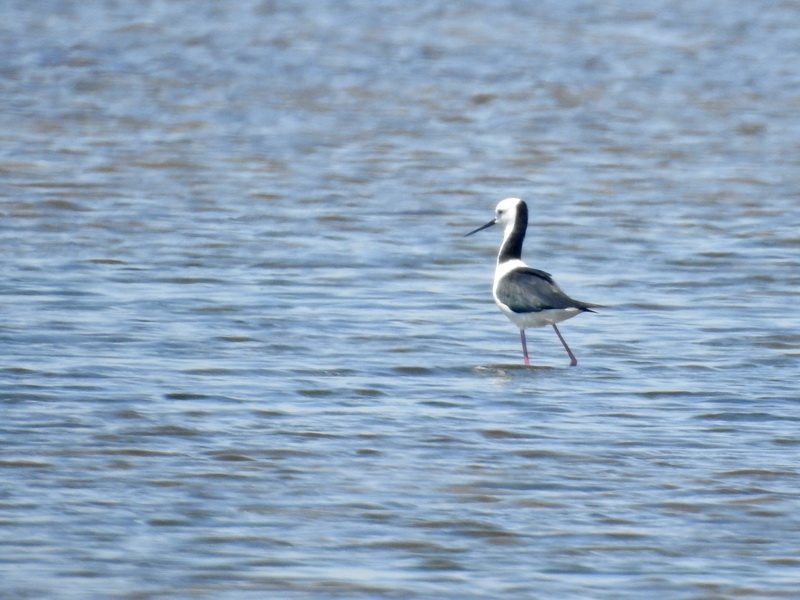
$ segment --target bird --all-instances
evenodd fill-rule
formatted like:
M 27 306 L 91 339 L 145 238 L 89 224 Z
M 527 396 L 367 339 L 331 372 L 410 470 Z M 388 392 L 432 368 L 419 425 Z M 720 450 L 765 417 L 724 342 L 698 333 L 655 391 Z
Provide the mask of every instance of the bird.
M 518 198 L 506 198 L 496 206 L 494 219 L 465 235 L 469 236 L 497 224 L 504 226 L 504 237 L 498 253 L 492 292 L 494 300 L 501 310 L 519 329 L 525 365 L 530 365 L 525 334 L 525 328 L 551 325 L 565 349 L 570 359 L 570 366 L 577 366 L 577 360 L 558 328 L 556 324 L 585 312 L 593 312 L 598 305 L 576 300 L 564 293 L 549 273 L 530 267 L 520 258 L 528 224 L 528 208 L 526 202 Z

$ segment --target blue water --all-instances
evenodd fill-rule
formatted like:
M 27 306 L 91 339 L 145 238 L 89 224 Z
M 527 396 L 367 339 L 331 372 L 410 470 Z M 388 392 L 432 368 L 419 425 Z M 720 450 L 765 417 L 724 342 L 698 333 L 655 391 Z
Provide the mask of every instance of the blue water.
M 800 531 L 799 258 L 800 7 L 790 2 L 740 4 L 708 1 L 428 3 L 370 2 L 64 2 L 6 2 L 0 29 L 0 245 L 3 269 L 0 309 L 0 599 L 23 599 L 374 598 L 669 599 L 800 597 Z M 524 258 L 553 275 L 569 295 L 606 306 L 560 327 L 581 364 L 573 369 L 551 329 L 528 330 L 531 368 L 523 367 L 517 330 L 492 304 L 490 289 L 499 231 L 462 236 L 491 218 L 495 204 L 508 195 L 526 198 L 532 214 Z

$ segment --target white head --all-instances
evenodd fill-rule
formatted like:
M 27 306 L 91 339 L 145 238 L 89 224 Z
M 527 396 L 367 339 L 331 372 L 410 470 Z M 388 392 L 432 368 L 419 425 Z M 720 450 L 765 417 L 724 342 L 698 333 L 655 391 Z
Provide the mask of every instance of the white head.
M 499 202 L 495 210 L 495 222 L 504 226 L 505 228 L 512 227 L 516 221 L 518 211 L 521 204 L 524 205 L 524 203 L 520 198 L 507 198 Z
M 507 198 L 498 203 L 495 210 L 495 218 L 491 221 L 469 233 L 465 237 L 471 235 L 496 224 L 504 226 L 506 236 L 514 228 L 519 213 L 524 211 L 524 218 L 523 229 L 527 224 L 527 206 L 525 202 L 518 198 Z

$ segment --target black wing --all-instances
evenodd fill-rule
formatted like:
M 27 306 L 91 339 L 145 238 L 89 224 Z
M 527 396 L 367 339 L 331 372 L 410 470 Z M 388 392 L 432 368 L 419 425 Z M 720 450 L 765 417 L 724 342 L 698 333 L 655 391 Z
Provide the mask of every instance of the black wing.
M 523 268 L 515 269 L 504 276 L 497 290 L 497 299 L 516 313 L 535 312 L 551 309 L 560 309 L 573 307 L 588 311 L 591 305 L 572 299 L 563 292 L 555 282 L 549 273 L 536 269 L 525 267 Z

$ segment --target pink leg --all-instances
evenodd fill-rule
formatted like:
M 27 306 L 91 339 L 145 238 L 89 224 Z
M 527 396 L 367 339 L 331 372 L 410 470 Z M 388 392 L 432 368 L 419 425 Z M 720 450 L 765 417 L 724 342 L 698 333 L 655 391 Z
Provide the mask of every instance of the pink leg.
M 520 329 L 520 336 L 522 345 L 524 360 L 524 365 L 530 365 L 529 360 L 527 348 L 525 332 L 524 329 Z
M 575 366 L 578 364 L 575 356 L 570 349 L 560 332 L 556 325 L 557 324 L 552 324 L 555 331 L 562 344 L 566 350 L 571 360 L 570 366 Z

